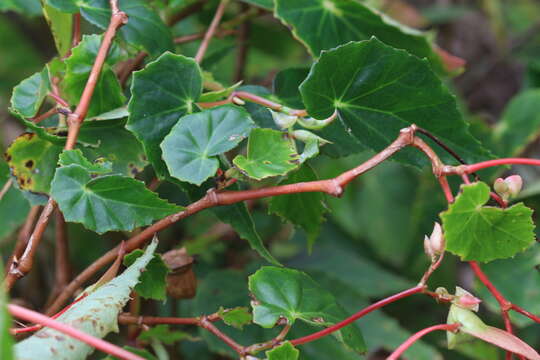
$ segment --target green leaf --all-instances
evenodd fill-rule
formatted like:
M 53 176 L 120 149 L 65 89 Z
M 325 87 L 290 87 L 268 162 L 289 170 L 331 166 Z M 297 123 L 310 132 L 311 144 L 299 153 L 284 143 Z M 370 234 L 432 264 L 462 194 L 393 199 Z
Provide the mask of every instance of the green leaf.
M 490 197 L 490 189 L 485 183 L 479 182 L 469 185 L 462 185 L 461 189 L 462 193 L 457 197 L 454 203 L 450 205 L 449 209 L 441 214 L 447 250 L 459 256 L 465 261 L 477 261 L 488 262 L 496 259 L 509 258 L 526 249 L 535 242 L 534 229 L 534 224 L 532 220 L 532 210 L 520 203 L 505 209 L 483 205 L 487 203 Z
M 143 331 L 137 338 L 137 340 L 146 341 L 157 340 L 165 344 L 170 345 L 182 340 L 187 339 L 192 339 L 192 336 L 186 332 L 180 331 L 171 330 L 168 325 L 161 324 L 153 327 L 148 330 Z
M 59 154 L 62 152 L 62 147 L 41 138 L 33 133 L 25 133 L 15 139 L 6 152 L 6 159 L 13 175 L 16 177 L 19 188 L 26 191 L 30 191 L 35 193 L 48 194 L 50 190 L 50 183 L 54 175 L 55 167 Z
M 9 330 L 12 324 L 11 319 L 7 310 L 7 297 L 3 288 L 3 286 L 0 290 L 0 358 L 3 360 L 13 360 L 13 344 L 14 342 Z M 0 260 L 0 275 L 3 279 L 3 265 Z
M 314 192 L 312 193 L 303 193 L 278 196 L 271 198 L 269 203 L 268 212 L 277 214 L 290 222 L 303 228 L 306 232 L 308 236 L 308 246 L 310 249 L 319 234 L 321 223 L 325 220 L 323 215 L 327 210 L 324 205 L 324 194 Z M 290 174 L 286 180 L 280 182 L 280 185 L 291 184 L 317 180 L 317 176 L 310 166 L 304 165 L 298 170 Z
M 166 300 L 166 278 L 170 270 L 164 262 L 160 255 L 155 254 L 146 267 L 146 271 L 141 276 L 139 282 L 135 287 L 135 291 L 141 296 L 146 299 L 162 300 Z M 133 251 L 125 256 L 123 262 L 125 266 L 129 266 L 134 263 L 136 259 L 143 255 L 143 251 L 139 249 Z
M 337 110 L 339 118 L 321 132 L 321 136 L 333 143 L 324 147 L 337 148 L 341 155 L 360 152 L 366 146 L 375 151 L 380 151 L 388 145 L 397 137 L 399 130 L 414 123 L 437 136 L 469 162 L 484 160 L 489 155 L 469 133 L 466 125 L 457 109 L 455 98 L 445 87 L 426 62 L 401 50 L 397 50 L 382 43 L 376 39 L 347 44 L 323 53 L 318 62 L 314 64 L 308 77 L 301 85 L 300 90 L 309 115 L 318 119 L 328 118 Z M 397 153 L 396 158 L 415 164 L 427 163 L 415 149 L 406 149 Z M 452 161 L 448 155 L 441 152 L 443 161 Z
M 11 101 L 11 109 L 26 118 L 34 117 L 38 112 L 50 89 L 50 85 L 48 71 L 46 67 L 44 67 L 41 72 L 36 73 L 19 83 L 13 90 Z
M 302 109 L 304 106 L 299 89 L 300 84 L 305 80 L 309 73 L 309 68 L 291 68 L 279 72 L 274 79 L 273 84 L 273 92 L 280 100 L 282 104 L 292 108 Z
M 346 314 L 340 305 L 338 305 L 334 296 L 318 284 L 306 274 L 296 270 L 272 267 L 263 267 L 254 274 L 249 277 L 249 289 L 257 301 L 252 303 L 253 311 L 253 321 L 263 327 L 269 328 L 274 327 L 277 321 L 282 317 L 286 318 L 291 325 L 298 319 L 312 325 L 329 326 L 344 319 Z M 349 325 L 338 332 L 342 335 L 337 338 L 356 351 L 363 353 L 366 349 L 362 336 L 356 325 Z
M 507 106 L 503 114 L 501 119 L 497 124 L 493 131 L 493 140 L 497 146 L 497 154 L 503 157 L 509 157 L 516 156 L 524 151 L 528 144 L 535 140 L 540 134 L 538 130 L 540 126 L 540 90 L 535 89 L 526 90 L 515 96 Z
M 109 175 L 93 178 L 88 170 L 81 164 L 71 164 L 57 169 L 51 185 L 51 195 L 58 204 L 67 221 L 81 223 L 87 228 L 96 232 L 101 233 L 113 230 L 122 230 L 129 231 L 137 227 L 150 224 L 153 220 L 160 219 L 181 210 L 182 208 L 161 199 L 154 193 L 147 189 L 144 183 L 128 177 L 116 175 Z
M 50 6 L 55 8 L 60 11 L 68 13 L 75 13 L 79 11 L 78 3 L 74 0 L 46 0 L 47 4 Z
M 66 61 L 66 74 L 63 80 L 63 84 L 67 99 L 72 104 L 78 104 L 94 63 L 103 37 L 99 35 L 85 35 L 79 45 L 72 49 L 72 54 Z M 120 107 L 124 104 L 125 100 L 120 84 L 112 67 L 120 58 L 119 48 L 116 46 L 112 46 L 101 72 L 93 94 L 87 116 L 91 117 Z
M 128 23 L 122 26 L 119 30 L 120 37 L 128 43 L 140 49 L 145 49 L 153 58 L 165 52 L 173 49 L 173 44 L 171 32 L 161 19 L 147 4 L 146 0 L 119 0 L 119 8 L 128 15 Z M 84 0 L 79 4 L 81 14 L 84 18 L 93 24 L 105 30 L 110 23 L 110 9 L 108 0 Z
M 79 136 L 80 143 L 84 143 L 86 146 L 80 146 L 85 156 L 93 161 L 108 161 L 112 163 L 112 171 L 133 177 L 142 171 L 148 163 L 142 146 L 132 133 L 125 129 L 125 121 L 119 120 L 112 120 L 110 121 L 86 121 L 81 129 Z
M 117 316 L 130 298 L 130 293 L 137 283 L 142 272 L 152 258 L 158 242 L 154 240 L 146 249 L 144 255 L 138 258 L 135 263 L 114 279 L 103 285 L 83 299 L 73 305 L 55 320 L 61 322 L 95 337 L 102 338 L 111 331 L 118 332 Z M 58 359 L 61 353 L 63 358 L 74 359 L 84 359 L 95 349 L 90 346 L 55 330 L 44 328 L 31 337 L 18 343 L 15 347 L 16 356 L 18 360 L 51 360 Z
M 92 163 L 85 158 L 82 153 L 78 148 L 74 150 L 65 150 L 60 154 L 58 162 L 60 166 L 78 165 L 84 168 L 90 173 L 95 174 L 104 174 L 112 172 L 112 165 L 110 162 L 102 163 Z
M 220 308 L 218 313 L 226 324 L 242 330 L 244 325 L 250 324 L 252 320 L 252 316 L 247 307 L 235 307 L 237 308 L 227 309 Z
M 59 55 L 63 57 L 68 53 L 71 47 L 73 27 L 73 15 L 64 13 L 54 7 L 44 4 L 43 7 L 43 13 L 51 31 Z
M 284 175 L 298 167 L 299 163 L 299 156 L 296 151 L 294 141 L 288 137 L 286 133 L 270 129 L 261 129 L 253 129 L 249 137 L 248 144 L 247 156 L 239 155 L 233 159 L 233 163 L 244 173 L 251 178 L 258 180 L 274 176 Z
M 168 175 L 166 166 L 162 159 L 162 153 L 159 145 L 182 116 L 192 113 L 195 109 L 195 103 L 202 93 L 202 76 L 200 68 L 193 59 L 170 53 L 165 53 L 156 60 L 150 63 L 142 70 L 134 73 L 131 89 L 132 96 L 129 102 L 128 108 L 130 115 L 126 127 L 142 142 L 146 155 L 153 166 L 158 176 L 162 178 Z
M 299 357 L 300 351 L 294 347 L 291 343 L 287 341 L 281 345 L 271 350 L 266 352 L 267 358 L 269 360 L 297 360 Z
M 10 234 L 14 231 L 22 224 L 23 224 L 30 209 L 28 201 L 24 197 L 21 192 L 17 187 L 15 183 L 12 183 L 8 190 L 0 199 L 0 220 L 0 241 Z M 8 165 L 4 161 L 0 160 L 0 189 L 3 189 L 7 182 L 11 179 Z
M 161 145 L 164 160 L 172 176 L 180 180 L 199 185 L 215 174 L 219 166 L 217 155 L 227 152 L 237 146 L 249 133 L 254 124 L 246 111 L 241 108 L 231 105 L 225 105 L 182 117 L 165 138 Z
M 0 2 L 0 11 L 14 11 L 22 15 L 27 16 L 37 16 L 41 15 L 41 8 L 39 0 L 4 0 Z
M 538 245 L 534 245 L 524 252 L 517 255 L 511 259 L 497 260 L 483 266 L 482 269 L 486 274 L 498 290 L 511 302 L 517 304 L 528 311 L 534 314 L 540 313 L 540 274 L 537 267 L 540 263 L 540 254 Z M 500 309 L 499 305 L 482 283 L 477 281 L 475 285 L 476 290 L 485 303 L 493 312 L 498 313 Z M 532 320 L 519 314 L 515 314 L 511 312 L 510 315 L 513 323 L 519 326 L 523 327 L 532 323 Z
M 437 70 L 442 66 L 438 55 L 434 51 L 429 39 L 424 33 L 400 24 L 389 18 L 356 1 L 342 0 L 276 0 L 276 16 L 286 24 L 291 26 L 294 36 L 306 46 L 313 56 L 318 57 L 321 51 L 330 49 L 352 41 L 366 40 L 374 36 L 386 43 L 397 48 L 404 49 L 420 58 L 428 58 Z
M 199 102 L 212 102 L 222 100 L 228 98 L 242 83 L 242 81 L 239 82 L 229 87 L 214 91 L 203 93 L 199 99 Z

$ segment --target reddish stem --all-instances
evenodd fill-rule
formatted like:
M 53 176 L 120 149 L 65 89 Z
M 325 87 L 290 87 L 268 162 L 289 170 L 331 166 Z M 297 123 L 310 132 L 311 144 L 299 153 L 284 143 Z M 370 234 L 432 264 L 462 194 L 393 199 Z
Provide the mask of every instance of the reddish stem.
M 441 324 L 432 326 L 424 329 L 414 334 L 410 337 L 393 352 L 386 360 L 398 360 L 401 355 L 411 346 L 417 341 L 425 335 L 431 332 L 439 330 L 455 332 L 461 325 L 458 323 L 453 324 Z
M 85 333 L 77 329 L 36 312 L 14 304 L 8 304 L 8 311 L 15 317 L 36 323 L 54 329 L 71 337 L 81 341 L 108 354 L 115 356 L 121 359 L 130 360 L 144 360 L 143 358 L 108 342 Z
M 199 48 L 195 57 L 195 61 L 200 64 L 204 56 L 209 44 L 217 29 L 224 13 L 229 0 L 221 0 L 219 4 L 213 19 L 207 31 Z
M 460 172 L 469 174 L 480 170 L 488 168 L 497 166 L 510 165 L 525 165 L 540 166 L 540 160 L 536 159 L 520 158 L 503 158 L 499 159 L 496 159 L 469 165 L 463 165 L 450 169 L 451 173 L 455 173 Z
M 417 286 L 404 291 L 381 300 L 365 308 L 346 319 L 332 326 L 312 334 L 289 341 L 295 346 L 307 343 L 318 339 L 339 330 L 371 312 L 396 301 L 415 294 L 420 293 L 424 290 L 425 286 Z
M 540 323 L 540 317 L 537 316 L 533 314 L 514 304 L 511 304 L 511 310 L 513 310 L 525 316 L 538 323 Z

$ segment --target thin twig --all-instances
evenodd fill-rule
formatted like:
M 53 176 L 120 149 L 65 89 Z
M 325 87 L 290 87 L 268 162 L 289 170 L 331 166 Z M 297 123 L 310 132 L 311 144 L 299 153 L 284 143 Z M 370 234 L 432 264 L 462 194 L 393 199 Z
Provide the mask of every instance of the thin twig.
M 195 61 L 200 64 L 203 58 L 211 40 L 215 32 L 218 27 L 226 7 L 230 0 L 221 0 L 219 4 L 213 19 L 207 31 L 199 48 L 195 57 Z
M 205 32 L 201 32 L 199 33 L 181 36 L 174 39 L 174 43 L 177 44 L 182 44 L 191 42 L 196 40 L 201 39 L 205 36 Z M 214 35 L 214 37 L 219 38 L 223 38 L 223 37 L 236 34 L 238 32 L 235 30 L 230 29 L 220 30 L 218 29 Z
M 432 326 L 422 330 L 414 334 L 410 337 L 393 352 L 390 356 L 385 359 L 388 360 L 398 360 L 403 353 L 412 345 L 422 337 L 427 334 L 434 331 L 440 330 L 453 332 L 457 331 L 461 324 L 457 323 L 452 324 L 441 324 Z
M 8 304 L 7 307 L 9 312 L 15 317 L 51 328 L 87 344 L 108 354 L 127 360 L 144 360 L 143 358 L 108 342 L 85 333 L 77 329 L 66 324 L 62 323 L 36 312 L 14 304 Z
M 29 120 L 35 123 L 38 123 L 52 116 L 57 113 L 58 113 L 58 109 L 57 107 L 53 107 L 44 113 L 30 119 Z
M 118 74 L 119 82 L 123 88 L 126 84 L 126 83 L 133 71 L 137 70 L 143 64 L 144 60 L 148 54 L 146 52 L 142 51 L 133 59 L 128 60 L 124 66 L 119 70 Z
M 71 268 L 69 260 L 69 246 L 66 223 L 63 215 L 58 208 L 56 211 L 56 228 L 55 251 L 55 284 L 52 292 L 51 293 L 51 299 L 55 298 L 69 282 L 71 278 Z
M 11 267 L 13 262 L 18 262 L 24 250 L 27 246 L 28 240 L 32 232 L 33 227 L 36 220 L 40 212 L 41 206 L 37 205 L 31 208 L 24 223 L 19 232 L 17 237 L 17 241 L 14 248 L 12 254 L 9 259 L 6 263 L 5 273 L 8 273 Z

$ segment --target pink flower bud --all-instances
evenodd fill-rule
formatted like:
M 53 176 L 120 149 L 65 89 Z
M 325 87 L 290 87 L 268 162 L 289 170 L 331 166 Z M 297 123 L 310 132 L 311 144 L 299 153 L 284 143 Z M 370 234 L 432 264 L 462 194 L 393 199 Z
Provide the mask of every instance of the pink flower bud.
M 510 197 L 515 197 L 519 194 L 521 190 L 523 185 L 523 181 L 520 175 L 513 175 L 508 177 L 504 180 L 508 187 Z
M 504 179 L 500 178 L 496 179 L 493 187 L 497 194 L 501 196 L 505 201 L 509 199 L 518 195 L 522 188 L 523 182 L 521 176 L 517 175 L 513 175 Z
M 427 255 L 433 259 L 438 255 L 442 254 L 445 249 L 445 242 L 443 232 L 441 227 L 439 223 L 435 222 L 434 227 L 432 233 L 428 239 L 427 235 L 424 239 L 424 248 Z
M 459 287 L 456 287 L 456 291 L 455 298 L 452 302 L 456 305 L 460 306 L 462 308 L 468 309 L 477 312 L 479 309 L 479 305 L 482 301 L 471 294 L 467 291 Z

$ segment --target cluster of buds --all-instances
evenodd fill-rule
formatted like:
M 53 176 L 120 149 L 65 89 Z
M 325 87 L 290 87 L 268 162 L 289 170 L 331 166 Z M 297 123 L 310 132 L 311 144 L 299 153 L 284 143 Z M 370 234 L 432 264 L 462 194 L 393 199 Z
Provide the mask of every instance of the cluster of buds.
M 493 186 L 495 191 L 504 201 L 508 201 L 509 199 L 517 196 L 520 192 L 522 188 L 523 182 L 521 176 L 517 175 L 513 175 L 506 178 L 497 178 Z
M 436 261 L 437 257 L 442 254 L 445 250 L 445 241 L 442 229 L 439 223 L 435 222 L 434 227 L 432 233 L 429 237 L 425 235 L 424 242 L 424 246 L 425 252 L 432 261 Z

